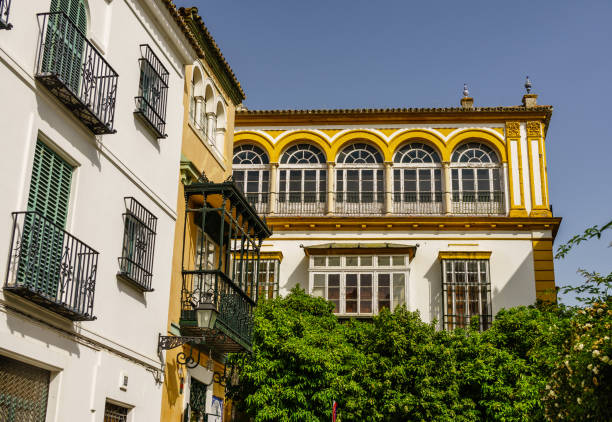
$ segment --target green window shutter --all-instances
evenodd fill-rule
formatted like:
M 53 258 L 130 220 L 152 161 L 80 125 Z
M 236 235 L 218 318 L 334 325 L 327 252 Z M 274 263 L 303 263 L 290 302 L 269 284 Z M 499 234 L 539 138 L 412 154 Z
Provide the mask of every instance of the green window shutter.
M 46 217 L 50 219 L 57 225 L 64 229 L 67 217 L 71 183 L 73 168 L 56 153 L 43 143 L 41 141 L 37 141 L 34 157 L 31 182 L 30 187 L 27 206 L 29 210 L 37 211 Z
M 61 11 L 67 14 L 70 19 L 78 28 L 84 34 L 86 34 L 87 28 L 87 23 L 86 8 L 83 0 L 52 0 L 50 11 L 53 12 L 57 12 Z

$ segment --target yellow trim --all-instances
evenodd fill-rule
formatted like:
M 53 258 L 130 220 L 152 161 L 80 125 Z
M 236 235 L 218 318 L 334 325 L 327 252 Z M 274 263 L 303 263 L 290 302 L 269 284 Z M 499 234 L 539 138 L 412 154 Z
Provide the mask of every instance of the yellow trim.
M 508 121 L 506 124 L 506 134 L 507 136 L 506 143 L 508 159 L 509 195 L 510 201 L 510 206 L 509 217 L 527 217 L 526 207 L 525 209 L 523 178 L 522 169 L 522 158 L 520 132 L 520 122 L 514 121 Z M 514 181 L 513 170 L 515 166 L 518 166 L 519 186 L 519 204 L 515 204 L 514 199 Z M 513 142 L 516 142 L 518 163 L 513 162 L 511 147 Z M 516 128 L 512 131 L 507 128 L 512 125 L 518 125 L 519 136 L 515 136 L 512 133 Z M 508 136 L 509 133 L 514 136 Z
M 322 237 L 304 236 L 302 237 L 288 237 L 270 238 L 268 239 L 275 242 L 282 241 L 301 241 L 305 240 L 307 241 L 311 240 L 316 241 L 357 241 L 355 240 L 364 241 L 366 240 L 371 241 L 380 241 L 382 237 Z M 453 240 L 463 240 L 463 237 L 385 237 L 384 240 L 387 241 L 412 240 L 444 240 L 448 241 Z M 464 240 L 480 241 L 493 240 L 531 241 L 532 237 L 492 237 L 469 237 Z
M 391 153 L 387 144 L 378 134 L 367 130 L 352 130 L 343 134 L 334 140 L 331 149 L 331 157 L 333 157 L 330 161 L 335 161 L 336 158 L 340 150 L 350 143 L 357 141 L 363 141 L 377 148 L 383 156 L 383 161 L 388 162 L 392 161 Z
M 466 244 L 458 243 L 449 243 L 448 245 L 449 247 L 456 246 L 478 246 L 478 244 L 476 243 L 471 244 L 465 243 Z
M 276 259 L 282 262 L 283 256 L 282 252 L 278 251 L 272 251 L 268 252 L 260 251 L 259 258 L 269 260 Z M 258 257 L 250 252 L 249 252 L 244 255 L 248 259 L 255 259 Z M 232 255 L 234 259 L 240 256 L 240 252 L 233 252 Z M 270 240 L 270 238 L 267 239 Z
M 478 129 L 464 129 L 454 135 L 446 143 L 447 147 L 444 151 L 443 161 L 447 161 L 450 162 L 452 153 L 457 146 L 467 140 L 474 138 L 491 146 L 499 155 L 501 162 L 507 162 L 506 146 L 502 138 L 490 132 Z
M 528 127 L 527 132 L 527 140 L 529 167 L 529 176 L 531 192 L 531 208 L 530 216 L 548 216 L 549 214 L 543 189 L 542 174 L 542 166 L 540 149 L 541 141 L 541 126 L 539 121 L 530 121 L 526 123 Z M 535 180 L 535 174 L 533 166 L 534 159 L 533 155 L 532 142 L 537 141 L 538 159 L 538 164 L 540 168 L 540 193 L 542 204 L 540 205 L 536 205 Z
M 274 154 L 274 145 L 268 138 L 264 136 L 259 133 L 252 131 L 242 131 L 234 135 L 234 143 L 233 148 L 245 144 L 251 144 L 259 146 L 265 150 L 271 162 L 273 162 L 272 157 Z
M 445 259 L 489 259 L 492 253 L 491 251 L 481 251 L 477 252 L 463 251 L 439 251 L 438 257 L 440 260 Z
M 335 156 L 332 151 L 332 148 L 328 140 L 323 136 L 317 133 L 307 130 L 302 130 L 304 131 L 291 132 L 278 138 L 276 143 L 273 157 L 271 157 L 271 162 L 279 162 L 280 157 L 286 148 L 298 143 L 303 143 L 312 144 L 322 149 L 326 157 L 326 161 L 333 161 Z
M 556 293 L 553 254 L 553 240 L 545 239 L 532 240 L 534 267 L 534 276 L 536 295 L 537 300 L 556 301 Z
M 388 147 L 391 158 L 397 150 L 405 144 L 422 141 L 435 149 L 442 158 L 447 147 L 443 139 L 434 133 L 429 131 L 418 129 L 409 129 L 411 130 L 404 131 L 396 135 L 390 139 Z

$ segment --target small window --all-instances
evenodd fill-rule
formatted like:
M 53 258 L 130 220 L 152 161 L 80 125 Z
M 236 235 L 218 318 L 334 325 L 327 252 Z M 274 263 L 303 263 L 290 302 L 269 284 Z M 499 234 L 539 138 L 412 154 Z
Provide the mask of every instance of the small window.
M 125 197 L 126 211 L 123 215 L 124 219 L 124 231 L 122 255 L 119 259 L 119 276 L 131 282 L 144 291 L 153 291 L 152 286 L 152 276 L 156 229 L 157 218 L 132 197 Z
M 50 372 L 4 356 L 0 356 L 0 420 L 10 422 L 26 421 L 31 422 L 45 422 L 46 414 L 50 377 Z
M 108 402 L 106 402 L 104 414 L 104 422 L 127 422 L 127 416 L 130 409 Z
M 139 60 L 140 66 L 140 79 L 138 96 L 135 97 L 136 103 L 136 114 L 141 116 L 154 132 L 157 138 L 166 138 L 165 126 L 169 73 L 148 45 L 144 44 L 140 46 L 142 56 Z

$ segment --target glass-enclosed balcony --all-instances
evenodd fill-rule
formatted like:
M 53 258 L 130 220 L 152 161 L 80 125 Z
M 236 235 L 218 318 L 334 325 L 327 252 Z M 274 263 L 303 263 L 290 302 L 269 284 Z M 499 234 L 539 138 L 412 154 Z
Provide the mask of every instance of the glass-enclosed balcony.
M 93 309 L 98 257 L 98 252 L 67 232 L 51 220 L 35 211 L 13 213 L 13 221 L 8 268 L 4 289 L 34 302 L 72 320 L 94 320 Z
M 204 179 L 185 187 L 186 211 L 184 231 L 181 309 L 180 327 L 184 335 L 205 337 L 206 347 L 220 353 L 246 351 L 251 351 L 252 315 L 258 292 L 258 278 L 253 276 L 252 268 L 258 268 L 261 243 L 271 232 L 253 207 L 233 182 L 212 183 Z M 217 318 L 213 327 L 205 327 L 198 320 L 198 311 L 204 306 L 213 307 Z
M 35 77 L 87 127 L 95 134 L 107 134 L 116 132 L 113 127 L 117 89 L 118 75 L 87 38 L 81 29 L 64 12 L 38 13 L 40 33 L 39 37 Z

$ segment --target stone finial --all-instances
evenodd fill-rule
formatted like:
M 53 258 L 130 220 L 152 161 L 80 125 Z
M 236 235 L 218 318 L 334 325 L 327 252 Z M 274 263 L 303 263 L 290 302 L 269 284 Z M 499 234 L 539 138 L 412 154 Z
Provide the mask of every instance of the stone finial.
M 527 94 L 530 94 L 531 92 L 532 84 L 528 76 L 526 76 L 526 79 L 524 87 L 525 87 Z
M 522 101 L 523 106 L 527 108 L 535 107 L 537 104 L 537 99 L 538 95 L 536 94 L 531 94 L 532 83 L 531 82 L 528 76 L 527 75 L 526 79 L 524 87 L 525 87 L 527 93 L 523 96 Z
M 466 83 L 464 83 L 463 93 L 463 97 L 461 99 L 460 104 L 461 102 L 461 107 L 465 109 L 469 109 L 473 108 L 474 101 L 472 97 L 469 97 L 469 91 Z

